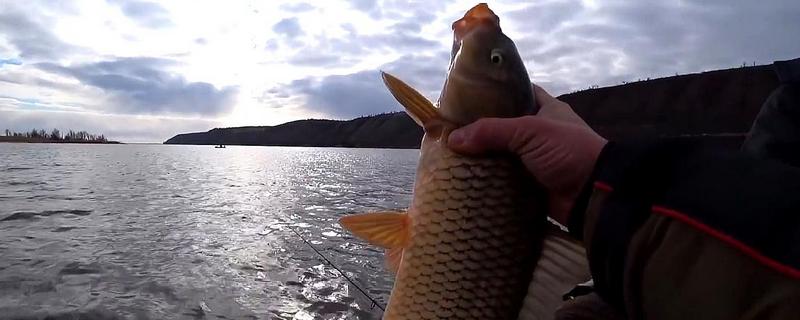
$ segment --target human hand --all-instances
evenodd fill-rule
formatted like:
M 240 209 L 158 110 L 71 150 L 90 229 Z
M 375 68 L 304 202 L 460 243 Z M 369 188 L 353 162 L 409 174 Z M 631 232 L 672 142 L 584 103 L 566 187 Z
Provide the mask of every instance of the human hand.
M 542 88 L 537 85 L 532 84 L 536 100 L 540 107 L 539 111 L 537 115 L 538 116 L 562 122 L 570 123 L 591 129 L 582 118 L 575 113 L 569 104 L 553 97 Z
M 502 151 L 511 152 L 519 156 L 528 170 L 548 191 L 550 217 L 563 225 L 567 224 L 568 215 L 578 195 L 590 176 L 599 155 L 607 141 L 592 130 L 578 115 L 574 113 L 569 105 L 551 96 L 543 89 L 534 84 L 534 92 L 540 107 L 539 115 L 514 118 L 485 118 L 453 131 L 448 137 L 448 146 L 456 152 L 467 154 L 481 154 L 493 151 Z

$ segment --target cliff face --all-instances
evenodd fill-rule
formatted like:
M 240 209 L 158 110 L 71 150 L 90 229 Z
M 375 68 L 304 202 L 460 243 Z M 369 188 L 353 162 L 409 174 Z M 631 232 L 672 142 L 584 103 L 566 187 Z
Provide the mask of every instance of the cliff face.
M 657 79 L 577 92 L 560 96 L 565 101 L 599 133 L 610 139 L 642 138 L 660 136 L 693 136 L 713 144 L 729 147 L 737 147 L 766 98 L 779 84 L 771 66 L 757 66 L 708 72 Z M 405 113 L 391 113 L 345 121 L 323 120 L 301 120 L 273 126 L 213 129 L 207 132 L 180 134 L 166 141 L 166 144 L 281 145 L 288 146 L 418 148 L 423 132 Z

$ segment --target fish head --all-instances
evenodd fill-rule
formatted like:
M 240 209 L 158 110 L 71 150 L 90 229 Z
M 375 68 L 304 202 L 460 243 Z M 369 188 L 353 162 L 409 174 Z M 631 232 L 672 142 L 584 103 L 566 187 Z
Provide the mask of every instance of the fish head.
M 447 77 L 439 99 L 439 111 L 445 119 L 457 125 L 465 125 L 483 117 L 517 117 L 536 113 L 538 109 L 535 103 L 531 84 L 528 73 L 513 41 L 502 32 L 499 23 L 499 17 L 493 13 L 484 2 L 467 11 L 464 17 L 453 23 L 454 40 Z

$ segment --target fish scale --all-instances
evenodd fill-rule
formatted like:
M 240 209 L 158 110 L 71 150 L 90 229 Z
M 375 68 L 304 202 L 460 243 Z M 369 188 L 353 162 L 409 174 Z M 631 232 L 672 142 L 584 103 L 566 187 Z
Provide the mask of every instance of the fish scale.
M 441 141 L 425 140 L 415 191 L 415 199 L 409 214 L 411 219 L 410 242 L 405 250 L 384 319 L 444 319 L 456 317 L 462 319 L 515 319 L 526 292 L 536 255 L 520 253 L 536 251 L 538 246 L 536 227 L 530 179 L 518 160 L 504 157 L 472 158 L 456 154 L 441 146 Z

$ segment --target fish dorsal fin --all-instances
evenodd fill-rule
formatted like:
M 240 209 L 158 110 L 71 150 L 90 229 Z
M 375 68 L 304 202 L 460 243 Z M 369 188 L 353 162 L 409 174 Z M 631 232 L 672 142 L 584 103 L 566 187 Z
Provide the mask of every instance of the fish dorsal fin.
M 437 109 L 431 101 L 426 98 L 416 90 L 399 79 L 385 72 L 381 72 L 384 83 L 395 98 L 406 110 L 407 113 L 413 120 L 427 131 L 430 131 L 440 127 L 442 123 L 442 119 Z
M 405 247 L 409 240 L 410 220 L 408 216 L 405 212 L 385 211 L 387 212 L 379 212 L 351 215 L 340 218 L 339 223 L 346 229 L 360 238 L 374 245 L 389 249 Z
M 385 261 L 387 269 L 392 273 L 397 274 L 401 263 L 404 250 L 401 246 L 396 248 L 387 249 L 385 255 Z

